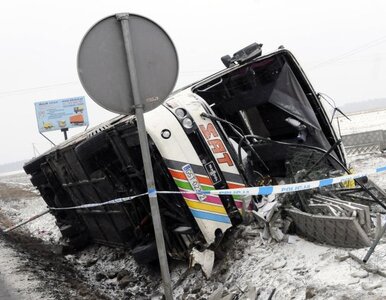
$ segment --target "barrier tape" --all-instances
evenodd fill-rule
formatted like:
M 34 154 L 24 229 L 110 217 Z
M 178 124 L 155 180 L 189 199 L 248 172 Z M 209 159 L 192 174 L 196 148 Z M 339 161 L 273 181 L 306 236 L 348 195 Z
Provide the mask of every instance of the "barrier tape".
M 147 192 L 141 194 L 132 196 L 114 199 L 105 202 L 95 203 L 91 203 L 77 206 L 67 207 L 58 208 L 54 207 L 47 207 L 51 210 L 69 210 L 87 208 L 91 208 L 108 205 L 115 204 L 123 203 L 129 201 L 133 200 L 133 199 L 147 195 L 149 194 Z
M 213 190 L 205 191 L 185 191 L 187 192 L 179 191 L 160 191 L 152 190 L 148 192 L 137 195 L 115 199 L 99 203 L 93 203 L 70 207 L 54 208 L 56 207 L 47 207 L 51 210 L 71 210 L 76 209 L 91 208 L 108 205 L 122 203 L 133 200 L 133 199 L 147 195 L 153 196 L 157 194 L 192 194 L 215 195 L 243 195 L 247 196 L 258 195 L 264 195 L 279 194 L 302 191 L 329 186 L 364 177 L 372 174 L 381 173 L 386 171 L 386 166 L 381 167 L 364 172 L 319 180 L 297 183 L 281 185 L 270 186 L 250 187 L 234 189 Z

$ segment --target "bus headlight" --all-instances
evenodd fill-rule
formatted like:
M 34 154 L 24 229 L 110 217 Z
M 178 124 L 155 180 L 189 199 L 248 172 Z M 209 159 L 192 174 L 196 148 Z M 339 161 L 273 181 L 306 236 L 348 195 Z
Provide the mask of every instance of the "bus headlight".
M 185 110 L 181 108 L 177 108 L 175 111 L 176 116 L 181 119 L 186 116 L 186 112 Z
M 193 127 L 193 123 L 192 119 L 188 118 L 185 118 L 182 122 L 183 127 L 187 129 L 191 129 Z

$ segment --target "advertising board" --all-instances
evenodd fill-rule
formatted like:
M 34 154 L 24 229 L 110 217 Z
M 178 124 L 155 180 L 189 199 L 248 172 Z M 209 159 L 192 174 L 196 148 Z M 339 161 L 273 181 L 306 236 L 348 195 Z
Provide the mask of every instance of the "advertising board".
M 35 102 L 35 108 L 38 125 L 39 132 L 43 132 L 59 130 L 83 126 L 88 126 L 89 124 L 85 98 L 84 96 L 69 98 L 52 100 Z

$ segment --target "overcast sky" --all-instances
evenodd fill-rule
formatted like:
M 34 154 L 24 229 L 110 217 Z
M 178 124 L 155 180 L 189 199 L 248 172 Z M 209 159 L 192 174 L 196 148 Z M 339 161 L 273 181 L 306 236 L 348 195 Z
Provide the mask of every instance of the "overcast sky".
M 86 95 L 91 125 L 95 125 L 115 115 L 97 106 L 86 94 L 79 82 L 76 67 L 76 56 L 81 39 L 90 27 L 103 17 L 120 12 L 129 12 L 143 15 L 155 21 L 165 29 L 173 40 L 178 51 L 180 66 L 177 88 L 222 69 L 221 56 L 231 54 L 255 41 L 264 44 L 262 53 L 268 53 L 283 45 L 294 53 L 317 91 L 326 93 L 335 99 L 338 106 L 348 102 L 386 97 L 386 1 L 327 1 L 251 0 L 229 1 L 224 0 L 164 1 L 84 1 L 28 1 L 1 1 L 0 8 L 0 136 L 1 140 L 0 155 L 0 164 L 33 157 L 33 144 L 40 153 L 50 148 L 50 144 L 38 133 L 34 108 L 34 102 L 38 101 Z M 64 139 L 60 132 L 46 134 L 57 143 Z M 70 136 L 80 131 L 69 130 Z

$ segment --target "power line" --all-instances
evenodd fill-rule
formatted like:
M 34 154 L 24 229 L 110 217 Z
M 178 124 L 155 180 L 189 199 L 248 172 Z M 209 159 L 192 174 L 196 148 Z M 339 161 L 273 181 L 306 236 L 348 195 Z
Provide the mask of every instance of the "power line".
M 353 49 L 337 56 L 324 61 L 313 66 L 309 68 L 309 70 L 313 70 L 325 65 L 337 62 L 347 57 L 357 54 L 357 53 L 362 51 L 379 45 L 380 44 L 384 43 L 386 40 L 386 36 L 384 36 L 380 38 L 367 43 Z
M 70 85 L 79 84 L 79 82 L 75 81 L 72 82 L 60 83 L 55 84 L 29 88 L 12 90 L 6 91 L 0 91 L 0 96 L 7 95 L 17 94 L 21 94 L 32 91 L 36 90 L 52 88 L 54 87 Z
M 70 82 L 60 83 L 49 85 L 34 87 L 22 89 L 18 89 L 6 91 L 0 91 L 0 97 L 3 96 L 13 95 L 15 94 L 17 95 L 26 93 L 37 90 L 46 89 L 62 86 L 71 85 L 80 85 L 80 82 L 76 81 L 72 81 Z M 216 72 L 219 70 L 210 69 L 212 70 L 207 69 L 209 70 L 198 70 L 186 71 L 180 72 L 181 75 L 184 74 L 205 73 L 212 72 Z

